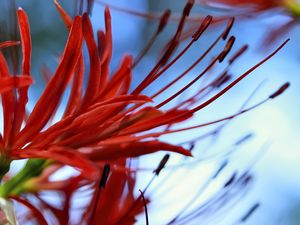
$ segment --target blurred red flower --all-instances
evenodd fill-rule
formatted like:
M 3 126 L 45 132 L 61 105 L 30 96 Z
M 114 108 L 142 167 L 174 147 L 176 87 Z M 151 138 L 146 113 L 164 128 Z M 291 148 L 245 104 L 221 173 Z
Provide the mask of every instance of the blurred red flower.
M 260 0 L 201 0 L 202 3 L 208 4 L 212 4 L 217 3 L 221 4 L 225 6 L 238 7 L 244 7 L 242 8 L 248 7 L 253 9 L 254 10 L 264 10 L 282 6 L 285 1 L 286 0 L 266 0 L 268 1 Z
M 270 46 L 280 39 L 285 35 L 298 23 L 300 14 L 300 6 L 299 1 L 295 0 L 233 0 L 200 0 L 200 4 L 209 5 L 217 7 L 225 7 L 229 9 L 231 17 L 233 12 L 237 17 L 249 19 L 250 18 L 254 19 L 258 14 L 267 12 L 267 15 L 283 15 L 286 17 L 285 20 L 279 21 L 272 24 L 271 29 L 269 28 L 265 39 L 262 44 L 262 47 Z

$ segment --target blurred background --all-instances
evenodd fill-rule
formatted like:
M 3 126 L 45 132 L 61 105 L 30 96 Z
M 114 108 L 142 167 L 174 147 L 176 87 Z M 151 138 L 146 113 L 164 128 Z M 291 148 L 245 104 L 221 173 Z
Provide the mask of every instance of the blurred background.
M 246 54 L 241 57 L 231 69 L 233 75 L 238 76 L 250 68 L 274 49 L 287 38 L 291 39 L 284 49 L 244 80 L 227 94 L 210 106 L 198 113 L 190 124 L 198 124 L 236 113 L 256 87 L 261 86 L 247 105 L 252 105 L 268 96 L 282 84 L 288 80 L 291 84 L 291 88 L 279 98 L 268 102 L 260 107 L 230 122 L 216 141 L 210 139 L 202 141 L 196 145 L 195 153 L 199 162 L 194 164 L 189 159 L 185 166 L 177 167 L 174 174 L 167 168 L 153 185 L 149 193 L 154 193 L 151 198 L 152 203 L 149 207 L 150 224 L 165 224 L 164 218 L 177 214 L 180 210 L 206 181 L 224 158 L 230 159 L 230 163 L 220 178 L 209 186 L 197 202 L 203 201 L 222 185 L 234 171 L 240 172 L 250 169 L 255 179 L 250 189 L 241 194 L 241 198 L 207 221 L 201 221 L 205 224 L 234 224 L 235 219 L 243 216 L 251 206 L 259 202 L 261 207 L 245 222 L 250 225 L 270 224 L 293 225 L 300 224 L 300 175 L 299 171 L 300 155 L 298 148 L 300 141 L 300 108 L 299 102 L 300 78 L 299 74 L 300 66 L 300 34 L 298 24 L 289 33 L 282 33 L 282 37 L 274 45 L 264 46 L 263 41 L 273 25 L 286 20 L 286 16 L 270 11 L 254 18 L 242 19 L 237 18 L 232 33 L 237 38 L 235 50 L 247 43 L 250 47 Z M 62 51 L 67 37 L 67 31 L 51 1 L 29 0 L 20 0 L 16 3 L 27 11 L 31 25 L 33 45 L 33 75 L 36 81 L 30 93 L 33 104 L 43 89 L 44 82 L 40 70 L 46 64 L 53 72 L 56 67 L 57 58 Z M 136 56 L 145 45 L 155 30 L 158 22 L 111 8 L 113 25 L 113 54 L 112 71 L 117 65 L 125 52 Z M 188 67 L 222 31 L 227 22 L 223 22 L 215 26 L 212 26 L 179 62 L 167 72 L 166 76 L 145 92 L 152 93 L 154 89 Z M 169 7 L 174 15 L 179 15 L 186 1 L 177 1 L 131 0 L 129 5 L 127 0 L 112 0 L 108 3 L 132 11 L 160 13 Z M 137 84 L 153 66 L 162 50 L 162 46 L 169 40 L 176 28 L 176 21 L 170 23 L 135 70 L 133 87 Z M 163 138 L 170 142 L 180 143 L 211 131 L 214 127 L 207 127 Z M 92 19 L 95 29 L 104 29 L 103 4 L 96 1 L 92 13 Z M 2 29 L 13 23 L 13 16 L 9 10 L 10 0 L 2 0 L 0 14 Z M 197 5 L 193 8 L 191 17 L 204 16 L 208 14 L 219 16 L 222 12 Z M 150 157 L 144 157 L 140 162 L 141 168 L 150 168 L 157 164 L 163 154 L 159 153 Z M 177 88 L 181 87 L 195 76 L 203 66 L 208 64 L 215 51 L 198 68 L 194 69 Z M 152 175 L 148 170 L 139 174 L 138 184 L 143 188 Z M 235 142 L 248 133 L 253 133 L 253 137 L 236 149 L 232 149 Z M 74 11 L 74 1 L 59 1 L 72 15 Z M 183 161 L 179 156 L 173 156 L 171 166 Z M 144 224 L 144 217 L 140 217 L 137 224 Z M 191 93 L 197 90 L 196 84 L 188 91 Z M 224 152 L 233 151 L 229 156 L 224 156 Z M 191 221 L 191 224 L 199 224 L 199 221 Z M 166 179 L 162 186 L 158 182 Z M 223 70 L 217 66 L 216 70 Z

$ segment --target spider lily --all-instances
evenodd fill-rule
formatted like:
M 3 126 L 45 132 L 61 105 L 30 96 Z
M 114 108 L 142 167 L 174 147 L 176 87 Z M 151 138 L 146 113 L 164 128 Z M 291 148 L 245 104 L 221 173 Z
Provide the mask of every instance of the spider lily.
M 230 19 L 222 32 L 203 54 L 183 72 L 149 97 L 141 93 L 159 78 L 185 54 L 202 35 L 212 22 L 212 17 L 208 16 L 201 22 L 185 47 L 175 56 L 175 51 L 181 43 L 181 37 L 185 23 L 193 6 L 193 1 L 188 1 L 183 11 L 174 35 L 166 45 L 161 56 L 156 64 L 137 87 L 131 88 L 131 81 L 134 68 L 140 61 L 167 24 L 171 13 L 167 10 L 163 13 L 154 36 L 136 59 L 126 54 L 121 61 L 119 67 L 113 72 L 109 71 L 112 54 L 112 32 L 110 11 L 108 6 L 105 10 L 105 30 L 97 32 L 98 41 L 94 37 L 94 32 L 88 14 L 71 18 L 55 0 L 54 2 L 69 32 L 69 36 L 58 65 L 33 109 L 26 116 L 26 107 L 28 100 L 28 90 L 33 81 L 31 74 L 31 42 L 29 22 L 25 11 L 21 8 L 17 12 L 22 51 L 22 75 L 11 75 L 5 57 L 0 53 L 0 89 L 2 104 L 4 125 L 0 141 L 1 163 L 0 173 L 4 181 L 0 187 L 1 199 L 12 199 L 26 206 L 30 213 L 22 217 L 22 221 L 37 220 L 39 224 L 77 224 L 72 219 L 72 208 L 76 193 L 85 188 L 92 193 L 87 205 L 83 206 L 80 224 L 120 224 L 133 224 L 137 215 L 142 212 L 150 200 L 146 195 L 147 186 L 136 199 L 134 192 L 136 185 L 136 168 L 129 163 L 130 159 L 160 151 L 166 151 L 191 156 L 191 150 L 182 146 L 160 141 L 161 136 L 198 128 L 230 120 L 253 109 L 284 92 L 289 87 L 288 82 L 260 103 L 248 108 L 242 108 L 239 112 L 218 120 L 183 128 L 174 129 L 173 125 L 186 121 L 192 117 L 195 113 L 213 103 L 257 68 L 272 57 L 285 45 L 287 41 L 259 63 L 234 79 L 227 72 L 218 74 L 192 96 L 171 107 L 165 106 L 193 85 L 218 63 L 224 61 L 230 52 L 235 41 L 235 37 L 229 35 L 234 20 Z M 222 40 L 226 41 L 224 47 L 195 78 L 161 102 L 157 102 L 156 97 L 168 90 L 204 59 L 211 50 Z M 250 179 L 248 174 L 243 174 L 237 179 L 233 179 L 225 185 L 220 195 L 211 200 L 212 203 L 221 201 L 219 197 L 229 193 L 229 186 L 243 187 Z M 51 176 L 66 165 L 77 168 L 80 173 L 65 180 L 52 181 Z M 41 193 L 46 190 L 62 194 L 62 207 L 55 207 L 45 200 Z M 22 170 L 13 177 L 7 175 L 11 161 L 20 159 L 29 159 Z M 70 86 L 70 95 L 60 120 L 52 124 L 52 119 L 56 114 L 64 93 Z M 188 217 L 175 217 L 169 224 L 179 223 L 203 213 L 208 207 L 201 206 Z M 245 45 L 229 58 L 227 70 L 246 49 Z M 154 171 L 154 177 L 159 175 L 169 159 L 167 154 Z M 89 68 L 84 67 L 83 42 L 86 42 L 89 58 Z M 0 44 L 1 48 L 17 45 L 19 42 L 8 41 Z M 84 89 L 85 71 L 88 70 L 87 85 Z M 46 212 L 50 213 L 50 219 L 47 220 Z M 6 214 L 9 221 L 15 220 Z

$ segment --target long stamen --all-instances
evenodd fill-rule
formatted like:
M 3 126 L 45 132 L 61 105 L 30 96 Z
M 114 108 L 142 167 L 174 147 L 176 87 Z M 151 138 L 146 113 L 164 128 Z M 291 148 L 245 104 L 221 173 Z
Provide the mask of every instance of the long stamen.
M 245 51 L 250 47 L 247 45 L 242 46 L 239 50 L 240 51 L 237 51 L 231 58 L 230 56 L 229 63 L 230 65 L 234 63 L 244 52 L 245 54 Z
M 160 21 L 160 22 L 155 33 L 152 36 L 144 48 L 135 59 L 132 66 L 133 68 L 136 67 L 136 66 L 147 53 L 154 43 L 159 34 L 161 33 L 167 24 L 170 16 L 171 14 L 171 12 L 168 8 L 162 15 Z
M 159 108 L 163 106 L 175 98 L 190 87 L 204 75 L 213 67 L 215 63 L 219 60 L 220 62 L 223 61 L 226 56 L 230 50 L 234 41 L 234 38 L 230 38 L 227 43 L 224 49 L 217 58 L 210 63 L 203 71 L 187 85 L 177 92 L 159 104 L 155 107 Z M 186 71 L 185 72 L 186 74 Z
M 192 108 L 192 112 L 196 112 L 205 107 L 216 100 L 223 95 L 237 84 L 260 66 L 271 58 L 286 45 L 289 40 L 288 38 L 286 41 L 281 44 L 278 48 L 265 58 L 247 71 L 231 83 L 221 91 L 207 101 L 202 104 L 201 104 L 193 109 Z
M 195 138 L 192 140 L 190 141 L 195 141 L 200 140 L 204 138 L 208 137 L 212 135 L 214 135 L 216 139 L 216 137 L 219 133 L 220 135 L 221 130 L 223 129 L 230 123 L 231 119 L 229 119 L 219 126 L 214 130 L 213 131 Z M 246 106 L 250 101 L 254 95 L 262 85 L 265 82 L 263 81 L 258 85 L 250 95 L 243 104 L 238 111 L 239 112 L 245 109 Z
M 199 38 L 208 27 L 211 22 L 211 16 L 207 16 L 202 22 L 199 27 L 197 31 L 194 34 L 193 38 L 187 46 L 169 63 L 160 71 L 156 74 L 154 78 L 148 83 L 148 85 L 152 82 L 154 81 L 160 76 L 170 67 L 190 48 L 193 43 L 199 39 Z M 188 71 L 186 71 L 186 73 L 197 65 L 210 51 L 224 35 L 224 33 L 227 33 L 230 28 L 229 24 L 226 28 L 222 33 L 205 52 L 193 65 L 189 67 Z M 178 77 L 172 82 L 167 85 L 163 88 L 157 93 L 150 97 L 153 98 L 160 94 L 171 86 L 184 76 L 186 74 L 182 74 L 182 75 Z M 128 113 L 136 109 L 142 105 L 144 104 L 138 104 L 130 108 L 124 113 L 122 115 L 125 115 L 125 113 Z M 232 23 L 232 19 L 230 19 L 228 23 Z M 135 90 L 131 93 L 134 94 Z M 146 88 L 146 86 L 142 88 L 142 89 Z M 120 118 L 122 116 L 120 115 L 119 115 Z
M 234 118 L 252 110 L 260 106 L 268 101 L 273 99 L 273 96 L 277 97 L 285 91 L 289 87 L 289 83 L 285 83 L 277 91 L 269 96 L 265 99 L 259 102 L 252 106 L 242 110 L 230 116 L 225 117 L 214 121 L 212 121 L 198 125 L 196 125 L 188 127 L 181 128 L 173 130 L 169 130 L 161 132 L 147 134 L 139 136 L 136 138 L 142 139 L 152 137 L 159 137 L 163 135 L 179 132 L 185 131 L 198 128 L 203 127 L 214 124 L 233 119 Z M 130 132 L 126 133 L 125 131 L 123 134 L 124 135 L 128 135 L 132 133 Z
M 216 59 L 214 59 L 200 74 L 185 86 L 174 94 L 168 98 L 166 99 L 162 102 L 156 105 L 157 108 L 160 108 L 171 101 L 182 93 L 190 87 L 197 81 L 207 73 L 215 64 L 218 60 Z
M 233 45 L 235 41 L 235 37 L 233 36 L 231 36 L 226 44 L 225 48 L 224 49 L 220 55 L 219 54 L 218 59 L 220 63 L 223 62 L 223 61 L 228 54 L 232 48 Z
M 191 66 L 183 73 L 175 79 L 160 90 L 158 92 L 151 96 L 151 98 L 155 98 L 166 90 L 168 89 L 174 84 L 182 78 L 197 65 L 201 62 L 216 45 L 221 39 L 221 38 L 225 35 L 223 34 L 228 32 L 228 27 L 231 27 L 227 25 L 226 29 L 222 32 L 222 33 L 209 47 Z M 199 37 L 199 35 L 203 33 L 202 29 L 201 29 L 200 28 L 198 33 L 197 31 L 195 34 L 196 41 Z M 161 75 L 162 73 L 166 71 L 167 68 L 159 72 L 159 74 L 157 74 L 157 77 Z M 210 21 L 209 18 L 208 16 L 208 21 Z M 228 22 L 231 23 L 231 20 Z M 200 27 L 202 27 L 201 25 Z M 203 27 L 205 27 L 204 25 Z M 201 30 L 201 32 L 200 31 Z
M 151 82 L 151 80 L 156 73 L 159 69 L 160 68 L 165 65 L 172 55 L 172 54 L 178 46 L 179 44 L 179 39 L 183 29 L 185 22 L 185 21 L 189 14 L 193 6 L 194 2 L 194 0 L 189 0 L 185 6 L 184 10 L 183 10 L 181 19 L 178 24 L 177 29 L 173 37 L 169 43 L 168 43 L 167 47 L 162 56 L 158 62 L 153 68 L 143 81 L 136 87 L 132 93 L 133 94 L 138 94 L 146 88 Z
M 141 195 L 145 211 L 146 223 L 146 225 L 149 225 L 149 219 L 148 214 L 147 205 L 144 195 L 143 191 L 139 190 Z

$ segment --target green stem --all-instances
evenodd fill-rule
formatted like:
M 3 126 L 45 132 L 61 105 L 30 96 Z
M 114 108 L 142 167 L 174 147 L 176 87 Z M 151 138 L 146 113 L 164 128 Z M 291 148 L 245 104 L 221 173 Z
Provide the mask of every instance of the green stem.
M 23 184 L 27 181 L 32 178 L 40 175 L 45 167 L 50 163 L 47 160 L 43 159 L 30 159 L 26 164 L 22 170 L 12 178 L 0 187 L 0 196 L 6 198 L 10 195 L 17 195 L 23 192 Z
M 285 0 L 283 4 L 284 4 L 284 5 L 288 10 L 290 13 L 297 17 L 300 17 L 300 5 L 298 1 L 296 0 Z

